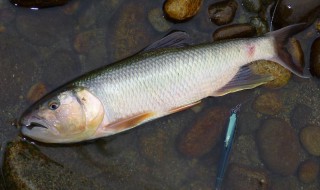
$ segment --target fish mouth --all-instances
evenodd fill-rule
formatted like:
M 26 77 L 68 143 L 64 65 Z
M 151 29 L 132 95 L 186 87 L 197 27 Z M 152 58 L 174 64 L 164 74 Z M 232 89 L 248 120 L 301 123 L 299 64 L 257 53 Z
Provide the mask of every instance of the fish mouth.
M 31 122 L 31 123 L 27 125 L 23 125 L 22 127 L 26 127 L 27 129 L 31 130 L 36 127 L 38 127 L 48 129 L 48 127 L 47 127 L 42 124 L 35 122 Z

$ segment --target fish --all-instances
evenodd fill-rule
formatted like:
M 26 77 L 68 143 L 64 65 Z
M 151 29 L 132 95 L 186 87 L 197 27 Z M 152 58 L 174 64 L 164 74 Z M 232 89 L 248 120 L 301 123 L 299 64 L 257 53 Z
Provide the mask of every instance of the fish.
M 225 138 L 222 150 L 222 154 L 220 159 L 218 167 L 216 180 L 215 185 L 215 190 L 220 190 L 222 186 L 222 184 L 227 167 L 228 166 L 229 158 L 233 143 L 235 135 L 237 120 L 237 115 L 240 110 L 241 106 L 241 104 L 239 104 L 231 110 L 231 114 L 230 114 L 228 126 L 226 132 Z
M 117 134 L 158 118 L 184 110 L 196 105 L 203 99 L 207 97 L 216 97 L 246 89 L 251 89 L 275 79 L 270 75 L 259 75 L 254 73 L 251 68 L 254 61 L 261 60 L 270 60 L 278 63 L 298 76 L 308 78 L 303 72 L 303 67 L 299 66 L 287 50 L 285 45 L 290 37 L 304 29 L 306 24 L 296 24 L 268 33 L 263 36 L 251 38 L 232 39 L 224 41 L 194 45 L 186 45 L 187 33 L 180 31 L 175 32 L 152 44 L 143 51 L 125 59 L 88 73 L 73 80 L 42 98 L 23 113 L 19 120 L 22 134 L 37 141 L 48 143 L 74 143 L 108 136 Z

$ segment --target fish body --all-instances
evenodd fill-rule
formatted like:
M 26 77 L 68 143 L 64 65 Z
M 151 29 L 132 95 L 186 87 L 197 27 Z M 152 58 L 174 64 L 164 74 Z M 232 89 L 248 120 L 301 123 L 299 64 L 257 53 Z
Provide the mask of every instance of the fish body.
M 144 52 L 85 75 L 71 82 L 38 102 L 22 116 L 21 121 L 23 134 L 39 141 L 54 143 L 62 143 L 77 142 L 112 135 L 132 128 L 136 126 L 149 121 L 187 108 L 198 103 L 201 99 L 211 96 L 219 96 L 245 89 L 253 88 L 272 80 L 272 76 L 259 76 L 252 73 L 248 64 L 257 60 L 271 60 L 279 63 L 299 76 L 303 76 L 300 68 L 292 65 L 287 59 L 291 56 L 279 48 L 278 39 L 281 45 L 287 38 L 297 26 L 291 26 L 274 34 L 256 38 L 238 39 L 214 43 L 204 44 L 179 48 L 163 48 L 153 51 Z

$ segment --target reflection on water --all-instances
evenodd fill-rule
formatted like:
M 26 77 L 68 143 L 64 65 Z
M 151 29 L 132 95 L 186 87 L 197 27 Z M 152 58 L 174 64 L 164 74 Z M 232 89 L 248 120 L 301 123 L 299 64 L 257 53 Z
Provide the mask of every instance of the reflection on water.
M 320 101 L 319 82 L 315 79 L 300 79 L 293 76 L 287 85 L 278 89 L 262 87 L 216 98 L 206 98 L 200 106 L 149 123 L 121 134 L 89 142 L 70 145 L 48 145 L 36 143 L 42 153 L 48 156 L 48 162 L 57 162 L 70 171 L 95 181 L 97 186 L 113 189 L 184 189 L 213 189 L 219 156 L 224 125 L 219 123 L 224 123 L 228 116 L 223 113 L 238 104 L 247 101 L 240 111 L 238 127 L 225 184 L 226 189 L 297 189 L 304 188 L 319 189 L 319 176 L 314 180 L 301 177 L 313 173 L 320 175 L 307 167 L 303 161 L 318 156 L 319 144 L 307 141 L 313 134 L 317 134 L 320 120 Z M 100 0 L 98 1 L 72 1 L 64 6 L 36 11 L 12 6 L 8 1 L 0 1 L 0 73 L 1 77 L 0 88 L 1 93 L 0 106 L 0 139 L 2 143 L 19 139 L 17 130 L 10 125 L 42 90 L 48 92 L 77 76 L 91 70 L 131 55 L 173 30 L 183 30 L 189 33 L 197 43 L 212 41 L 212 33 L 219 27 L 210 21 L 207 8 L 216 1 L 204 1 L 197 15 L 186 22 L 170 23 L 157 14 L 163 5 L 162 1 L 150 1 Z M 258 16 L 263 17 L 262 13 L 257 13 L 265 10 L 265 4 L 255 4 L 249 9 L 244 9 L 240 1 L 238 1 L 236 16 L 232 23 L 252 23 L 261 32 L 265 26 Z M 311 27 L 299 37 L 307 67 L 311 44 L 316 37 L 315 27 Z M 30 94 L 30 88 L 36 84 L 45 85 L 41 89 Z M 319 167 L 319 157 L 312 159 L 313 168 Z M 303 137 L 299 137 L 300 131 L 306 127 L 314 127 L 304 133 Z M 22 157 L 26 165 L 31 163 L 27 160 Z M 315 1 L 308 0 L 312 5 L 316 6 Z M 17 151 L 11 155 L 22 156 Z M 27 168 L 14 168 L 22 171 Z

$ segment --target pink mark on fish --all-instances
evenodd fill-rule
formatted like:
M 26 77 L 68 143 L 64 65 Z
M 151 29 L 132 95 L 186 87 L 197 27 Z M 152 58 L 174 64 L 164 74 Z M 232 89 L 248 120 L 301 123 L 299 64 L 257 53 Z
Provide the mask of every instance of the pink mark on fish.
M 246 47 L 248 57 L 251 58 L 254 56 L 255 50 L 255 45 L 253 44 L 247 44 Z

